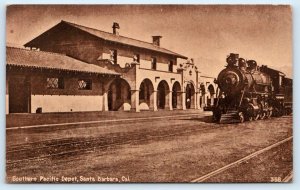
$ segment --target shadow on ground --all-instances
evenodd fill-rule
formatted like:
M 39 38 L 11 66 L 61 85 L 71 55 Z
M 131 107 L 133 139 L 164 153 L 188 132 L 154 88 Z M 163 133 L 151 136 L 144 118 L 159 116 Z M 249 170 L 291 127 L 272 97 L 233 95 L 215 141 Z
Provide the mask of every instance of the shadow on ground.
M 191 120 L 203 122 L 208 123 L 213 123 L 212 118 L 212 116 L 205 116 L 203 117 L 199 117 L 201 118 L 195 117 L 194 117 L 183 119 L 179 119 L 182 120 Z

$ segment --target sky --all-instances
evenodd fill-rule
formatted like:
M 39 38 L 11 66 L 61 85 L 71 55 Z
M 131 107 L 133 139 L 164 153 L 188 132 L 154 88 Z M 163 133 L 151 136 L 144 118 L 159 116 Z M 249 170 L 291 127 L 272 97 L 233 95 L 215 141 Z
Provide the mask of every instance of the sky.
M 272 68 L 277 69 L 285 73 L 288 77 L 292 77 L 292 14 L 290 6 L 254 5 L 234 5 L 197 5 L 176 5 L 134 5 L 107 5 L 71 6 L 61 5 L 57 6 L 51 5 L 32 5 L 20 6 L 7 6 L 6 34 L 7 44 L 12 44 L 17 46 L 21 46 L 63 20 L 109 32 L 112 32 L 112 22 L 118 22 L 120 26 L 120 35 L 129 37 L 144 41 L 151 42 L 154 35 L 162 35 L 161 46 L 165 48 L 194 59 L 202 75 L 216 77 L 226 64 L 226 56 L 232 53 L 237 53 L 242 57 L 246 59 L 253 59 L 257 61 L 259 65 L 267 65 Z

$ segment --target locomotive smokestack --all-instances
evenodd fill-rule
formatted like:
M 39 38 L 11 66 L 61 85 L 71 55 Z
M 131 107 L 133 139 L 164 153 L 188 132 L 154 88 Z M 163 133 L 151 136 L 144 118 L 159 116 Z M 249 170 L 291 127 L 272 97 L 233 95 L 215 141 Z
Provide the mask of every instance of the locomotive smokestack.
M 239 54 L 231 53 L 230 54 L 227 58 L 226 61 L 227 62 L 229 67 L 231 67 L 236 66 L 236 62 L 237 63 L 239 58 Z

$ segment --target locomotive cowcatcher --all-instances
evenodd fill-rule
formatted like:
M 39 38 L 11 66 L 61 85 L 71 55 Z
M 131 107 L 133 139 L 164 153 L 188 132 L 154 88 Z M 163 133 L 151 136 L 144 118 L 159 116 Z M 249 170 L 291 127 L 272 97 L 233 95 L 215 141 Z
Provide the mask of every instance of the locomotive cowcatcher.
M 264 66 L 258 67 L 256 60 L 247 60 L 240 58 L 238 54 L 231 53 L 227 58 L 227 63 L 226 68 L 221 71 L 215 81 L 218 86 L 218 90 L 219 92 L 214 105 L 210 110 L 213 111 L 213 121 L 220 123 L 228 123 L 250 121 L 260 119 L 266 119 L 272 116 L 281 116 L 285 114 L 292 114 L 292 79 L 286 78 L 284 73 Z

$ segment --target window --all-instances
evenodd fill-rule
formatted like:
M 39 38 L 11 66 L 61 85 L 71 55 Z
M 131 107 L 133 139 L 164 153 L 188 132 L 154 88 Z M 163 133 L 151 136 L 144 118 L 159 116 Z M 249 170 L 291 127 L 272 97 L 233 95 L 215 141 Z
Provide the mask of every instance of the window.
M 117 50 L 110 50 L 110 57 L 111 61 L 115 64 L 117 64 Z
M 279 76 L 279 86 L 282 86 L 282 78 L 283 78 L 280 74 Z
M 53 77 L 51 78 L 47 78 L 47 88 L 50 89 L 63 89 L 64 87 L 64 83 L 63 78 L 59 78 Z
M 140 63 L 140 55 L 139 54 L 135 54 L 133 58 L 133 61 L 139 63 Z
M 170 61 L 168 67 L 169 65 L 168 69 L 169 67 L 169 72 L 173 72 L 173 61 Z
M 151 60 L 151 69 L 156 70 L 157 68 L 157 61 L 155 57 L 152 57 Z
M 78 82 L 78 89 L 81 90 L 91 90 L 92 88 L 92 80 L 88 79 L 79 79 Z

